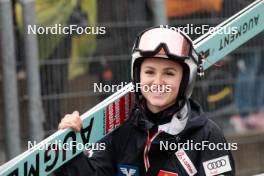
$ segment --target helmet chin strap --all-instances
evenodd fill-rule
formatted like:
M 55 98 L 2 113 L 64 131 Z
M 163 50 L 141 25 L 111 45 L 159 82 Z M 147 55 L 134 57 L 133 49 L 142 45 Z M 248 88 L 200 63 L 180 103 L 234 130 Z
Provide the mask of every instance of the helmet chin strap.
M 204 70 L 203 65 L 205 61 L 205 56 L 203 54 L 199 54 L 198 57 L 198 63 L 197 74 L 200 78 L 204 77 Z

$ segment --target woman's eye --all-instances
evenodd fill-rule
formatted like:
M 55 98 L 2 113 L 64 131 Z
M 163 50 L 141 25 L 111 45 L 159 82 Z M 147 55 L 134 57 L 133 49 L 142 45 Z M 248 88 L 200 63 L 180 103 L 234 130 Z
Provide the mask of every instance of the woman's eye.
M 154 74 L 154 72 L 149 70 L 144 72 L 146 73 L 144 74 Z
M 170 76 L 174 76 L 176 74 L 172 72 L 166 72 L 166 74 Z

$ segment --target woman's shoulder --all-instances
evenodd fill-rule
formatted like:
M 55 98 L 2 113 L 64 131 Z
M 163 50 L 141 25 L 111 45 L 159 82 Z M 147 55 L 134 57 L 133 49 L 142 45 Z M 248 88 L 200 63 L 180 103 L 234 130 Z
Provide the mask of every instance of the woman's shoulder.
M 224 134 L 222 130 L 213 120 L 209 119 L 208 118 L 206 125 L 205 123 L 204 129 L 207 135 L 207 139 L 209 139 L 211 141 L 225 141 L 225 139 Z
M 207 118 L 207 123 L 205 125 L 206 129 L 210 131 L 211 132 L 220 133 L 218 132 L 222 133 L 222 129 L 220 128 L 218 124 L 209 118 Z

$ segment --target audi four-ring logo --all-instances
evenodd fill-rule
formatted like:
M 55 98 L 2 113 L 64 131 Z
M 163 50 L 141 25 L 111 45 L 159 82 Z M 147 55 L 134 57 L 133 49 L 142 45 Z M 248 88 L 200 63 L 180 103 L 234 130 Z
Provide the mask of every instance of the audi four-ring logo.
M 226 165 L 226 160 L 225 159 L 221 159 L 214 162 L 211 162 L 207 164 L 207 168 L 210 170 L 216 169 L 222 167 Z

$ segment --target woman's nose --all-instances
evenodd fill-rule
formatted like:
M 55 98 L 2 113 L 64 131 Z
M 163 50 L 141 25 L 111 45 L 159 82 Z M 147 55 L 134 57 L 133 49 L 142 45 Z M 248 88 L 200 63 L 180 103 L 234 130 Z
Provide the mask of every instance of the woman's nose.
M 157 74 L 154 79 L 153 84 L 160 85 L 163 83 L 162 75 L 158 74 Z

